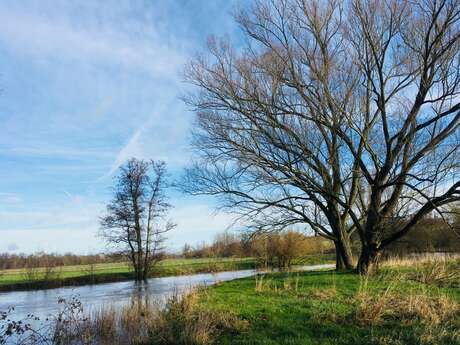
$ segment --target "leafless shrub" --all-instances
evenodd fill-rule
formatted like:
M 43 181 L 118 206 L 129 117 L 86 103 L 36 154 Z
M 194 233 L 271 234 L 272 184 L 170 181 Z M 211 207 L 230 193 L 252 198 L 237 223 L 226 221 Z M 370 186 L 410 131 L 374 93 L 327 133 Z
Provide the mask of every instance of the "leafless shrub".
M 21 345 L 44 344 L 48 344 L 48 340 L 42 327 L 32 327 L 32 323 L 40 319 L 32 314 L 27 315 L 23 320 L 15 320 L 11 315 L 14 311 L 13 306 L 7 310 L 0 312 L 0 345 L 12 344 Z
M 23 273 L 25 280 L 30 282 L 38 280 L 40 278 L 38 264 L 36 259 L 32 257 L 29 257 L 26 262 Z
M 89 317 L 84 312 L 83 305 L 77 296 L 72 296 L 69 300 L 60 298 L 58 302 L 63 305 L 63 308 L 55 318 L 54 323 L 54 328 L 52 338 L 52 344 L 60 345 L 77 343 L 75 344 L 89 344 L 91 339 L 90 322 Z

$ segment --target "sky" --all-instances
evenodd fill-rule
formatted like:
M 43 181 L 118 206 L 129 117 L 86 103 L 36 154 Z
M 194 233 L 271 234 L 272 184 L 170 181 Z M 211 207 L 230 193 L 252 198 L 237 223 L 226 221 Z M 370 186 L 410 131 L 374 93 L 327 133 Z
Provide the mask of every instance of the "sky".
M 174 180 L 190 160 L 189 137 L 194 115 L 178 98 L 191 87 L 183 82 L 182 73 L 185 64 L 194 54 L 202 52 L 210 35 L 227 36 L 231 39 L 238 39 L 239 31 L 231 15 L 237 0 L 98 0 L 35 0 L 1 0 L 0 8 L 0 252 L 29 253 L 40 251 L 61 253 L 70 252 L 82 254 L 102 252 L 105 248 L 103 240 L 97 236 L 99 220 L 111 195 L 110 187 L 118 167 L 131 158 L 165 160 Z M 178 249 L 186 242 L 193 244 L 211 240 L 215 234 L 226 229 L 231 222 L 231 215 L 215 213 L 214 201 L 206 198 L 186 196 L 172 190 L 170 202 L 175 206 L 170 215 L 179 226 L 169 235 L 169 248 Z

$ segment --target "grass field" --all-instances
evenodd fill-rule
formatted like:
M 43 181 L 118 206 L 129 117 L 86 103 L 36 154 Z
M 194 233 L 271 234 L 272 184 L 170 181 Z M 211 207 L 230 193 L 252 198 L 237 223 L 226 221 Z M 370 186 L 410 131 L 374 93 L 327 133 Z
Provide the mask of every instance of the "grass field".
M 224 331 L 215 343 L 222 344 L 290 344 L 359 344 L 366 345 L 437 344 L 452 345 L 460 343 L 460 260 L 447 264 L 402 266 L 397 268 L 386 268 L 379 274 L 365 279 L 353 273 L 337 273 L 333 271 L 294 273 L 278 273 L 227 282 L 200 292 L 200 303 L 204 309 L 233 315 L 246 322 L 246 326 L 239 330 Z
M 0 290 L 11 290 L 25 288 L 33 288 L 54 287 L 64 285 L 78 285 L 88 283 L 98 283 L 112 281 L 132 279 L 132 269 L 128 263 L 103 263 L 105 264 L 86 265 L 66 266 L 56 267 L 51 270 L 44 268 L 37 268 L 32 270 L 18 269 L 4 270 L 0 271 Z M 250 269 L 256 267 L 256 260 L 252 258 L 194 258 L 192 259 L 167 259 L 160 262 L 152 273 L 153 276 L 169 276 L 230 270 Z M 297 261 L 297 264 L 316 264 L 333 262 L 334 258 L 330 255 L 313 255 L 304 258 Z

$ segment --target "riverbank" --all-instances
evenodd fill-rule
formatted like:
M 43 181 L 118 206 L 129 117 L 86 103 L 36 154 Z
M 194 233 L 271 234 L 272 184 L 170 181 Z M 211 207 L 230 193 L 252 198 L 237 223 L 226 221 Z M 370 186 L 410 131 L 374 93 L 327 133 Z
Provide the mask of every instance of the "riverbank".
M 133 273 L 128 263 L 109 263 L 107 264 L 84 265 L 55 267 L 51 269 L 43 268 L 38 268 L 31 270 L 22 269 L 14 270 L 6 270 L 0 271 L 0 291 L 13 291 L 43 289 L 57 288 L 65 286 L 76 286 L 133 280 Z M 257 261 L 253 258 L 195 258 L 193 259 L 168 259 L 160 262 L 152 273 L 152 277 L 162 277 L 197 274 L 198 273 L 209 273 L 253 269 L 258 267 Z M 322 255 L 313 255 L 297 260 L 295 264 L 308 265 L 334 263 L 334 256 L 329 254 Z
M 460 344 L 460 259 L 455 261 L 418 264 L 387 266 L 378 274 L 365 278 L 352 273 L 337 273 L 333 271 L 294 273 L 279 273 L 269 274 L 227 282 L 209 288 L 199 294 L 201 307 L 210 312 L 231 315 L 246 323 L 244 328 L 223 330 L 214 342 L 220 344 L 290 344 L 333 344 L 374 345 L 404 344 L 449 345 Z

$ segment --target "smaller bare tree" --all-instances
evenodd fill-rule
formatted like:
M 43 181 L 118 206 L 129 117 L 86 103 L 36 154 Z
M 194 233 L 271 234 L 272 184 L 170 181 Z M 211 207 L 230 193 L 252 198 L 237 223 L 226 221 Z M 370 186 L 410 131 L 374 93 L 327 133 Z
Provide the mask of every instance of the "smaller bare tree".
M 167 176 L 166 166 L 164 162 L 138 160 L 133 158 L 120 168 L 119 174 L 115 177 L 114 197 L 107 206 L 107 213 L 101 220 L 101 235 L 107 242 L 123 252 L 129 259 L 133 266 L 136 281 L 146 280 L 156 263 L 162 259 L 164 250 L 165 234 L 174 228 L 175 224 L 166 218 L 171 205 L 167 201 L 165 193 L 167 187 L 166 174 Z

